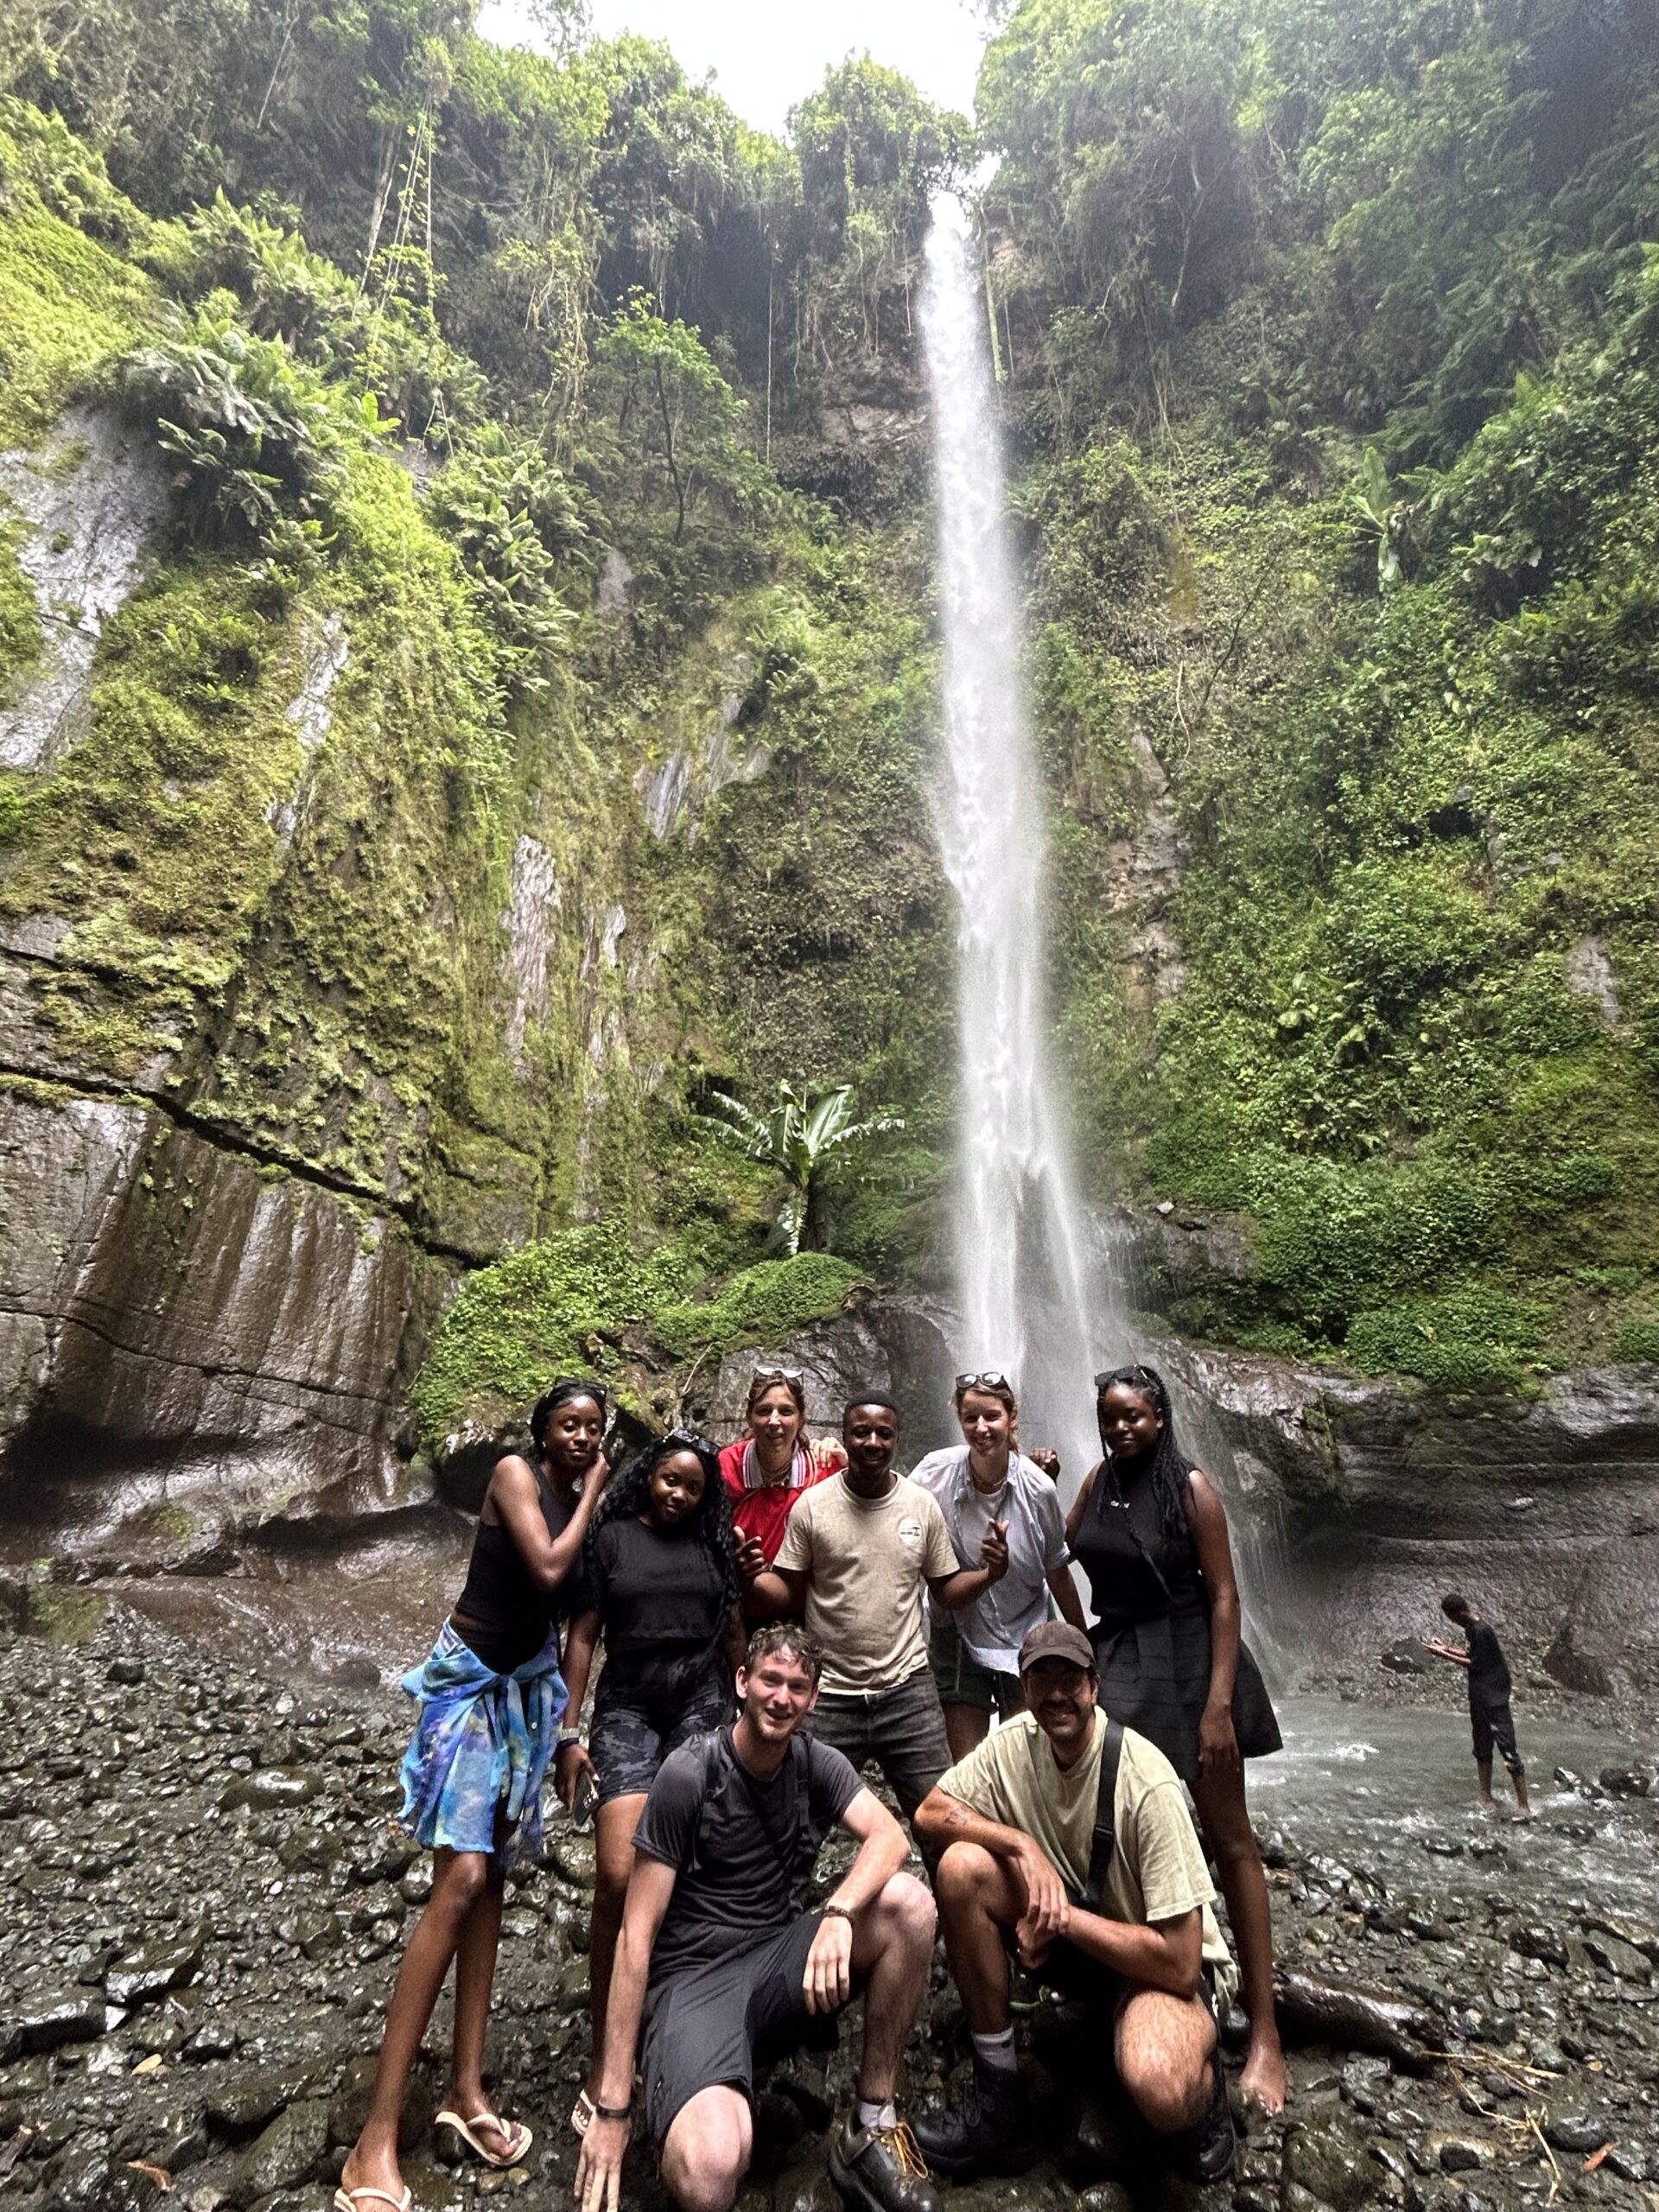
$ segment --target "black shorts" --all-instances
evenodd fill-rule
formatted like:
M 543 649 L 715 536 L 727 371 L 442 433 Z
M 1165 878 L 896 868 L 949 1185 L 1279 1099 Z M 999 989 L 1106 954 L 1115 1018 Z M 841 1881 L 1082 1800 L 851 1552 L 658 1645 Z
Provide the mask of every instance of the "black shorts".
M 1128 1980 L 1065 1938 L 1054 1941 L 1037 1974 L 1039 1980 L 1057 1994 L 1073 2002 L 1089 2005 L 1110 2014 L 1113 2019 L 1131 1998 L 1143 1993 L 1147 1986 Z M 1198 1995 L 1214 2019 L 1219 2020 L 1214 1967 L 1207 1959 L 1202 1962 Z
M 660 2146 L 678 2112 L 696 2095 L 712 2086 L 733 2087 L 752 2101 L 754 2069 L 802 2047 L 828 2048 L 837 2037 L 834 2016 L 808 2012 L 804 1993 L 804 1969 L 821 1915 L 804 1914 L 751 1948 L 704 1966 L 670 1974 L 649 1987 L 645 2006 L 642 2058 L 647 2127 L 652 2142 Z
M 1510 1775 L 1520 1776 L 1525 1771 L 1516 1745 L 1513 1719 L 1508 1700 L 1499 1704 L 1488 1705 L 1471 1703 L 1471 1713 L 1474 1757 L 1478 1764 L 1490 1765 L 1495 1745 Z
M 734 1674 L 724 1651 L 699 1649 L 674 1656 L 645 1648 L 607 1657 L 595 1692 L 590 1747 L 601 1804 L 622 1796 L 648 1793 L 666 1756 L 694 1736 L 716 1729 L 731 1718 L 734 1701 Z

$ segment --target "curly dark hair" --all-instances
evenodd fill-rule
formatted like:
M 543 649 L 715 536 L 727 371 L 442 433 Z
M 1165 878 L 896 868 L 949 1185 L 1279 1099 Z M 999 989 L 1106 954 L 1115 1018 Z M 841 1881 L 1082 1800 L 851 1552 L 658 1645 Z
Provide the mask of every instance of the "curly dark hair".
M 1142 1363 L 1131 1363 L 1105 1371 L 1095 1376 L 1096 1404 L 1108 1390 L 1120 1386 L 1147 1400 L 1163 1423 L 1150 1458 L 1149 1479 L 1159 1506 L 1165 1545 L 1174 1557 L 1192 1550 L 1190 1483 L 1192 1465 L 1177 1446 L 1169 1389 L 1158 1371 Z
M 594 1579 L 594 1548 L 601 1529 L 610 1522 L 641 1516 L 649 1507 L 652 1475 L 664 1459 L 681 1452 L 691 1452 L 702 1467 L 705 1478 L 702 1497 L 689 1518 L 685 1531 L 688 1540 L 702 1544 L 721 1571 L 722 1617 L 739 1604 L 739 1586 L 729 1501 L 716 1446 L 696 1432 L 680 1429 L 647 1445 L 610 1484 L 591 1521 L 584 1546 L 584 1566 L 591 1583 Z

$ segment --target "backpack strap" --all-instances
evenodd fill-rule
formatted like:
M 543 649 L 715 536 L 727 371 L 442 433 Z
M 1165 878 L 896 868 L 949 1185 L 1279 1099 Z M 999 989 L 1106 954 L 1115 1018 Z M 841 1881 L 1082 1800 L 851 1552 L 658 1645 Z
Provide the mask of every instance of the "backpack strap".
M 1099 1786 L 1087 1882 L 1083 1895 L 1083 1904 L 1090 1911 L 1100 1912 L 1116 1843 L 1115 1802 L 1124 1737 L 1122 1723 L 1108 1717 L 1102 1749 Z
M 721 1785 L 726 1760 L 723 1727 L 704 1732 L 689 1741 L 688 1747 L 694 1743 L 699 1751 L 702 1769 L 702 1791 L 700 1802 L 686 1857 L 677 1871 L 682 1873 L 696 1871 L 701 1864 L 703 1821 L 709 1804 Z

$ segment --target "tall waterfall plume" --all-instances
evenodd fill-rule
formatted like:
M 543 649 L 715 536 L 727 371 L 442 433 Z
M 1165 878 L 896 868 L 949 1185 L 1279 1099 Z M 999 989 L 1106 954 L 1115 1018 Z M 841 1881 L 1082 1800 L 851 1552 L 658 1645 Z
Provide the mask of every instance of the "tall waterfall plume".
M 1006 1370 L 1021 1389 L 1025 1440 L 1088 1446 L 1090 1327 L 1082 1222 L 1055 1092 L 1046 1001 L 1046 842 L 1042 798 L 1022 679 L 1020 626 L 1008 542 L 1005 480 L 986 314 L 971 219 L 955 198 L 935 201 L 922 314 L 936 469 L 947 768 L 938 812 L 942 856 L 957 898 L 963 1137 L 957 1221 L 963 1365 Z

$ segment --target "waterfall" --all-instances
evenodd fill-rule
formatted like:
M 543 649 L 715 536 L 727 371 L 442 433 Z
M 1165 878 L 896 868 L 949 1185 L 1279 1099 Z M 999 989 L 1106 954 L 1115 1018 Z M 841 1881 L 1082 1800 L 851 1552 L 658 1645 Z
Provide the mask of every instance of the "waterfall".
M 1088 1379 L 1101 1321 L 1050 1061 L 1046 996 L 1046 842 L 1042 796 L 1024 690 L 996 399 L 973 231 L 961 203 L 944 196 L 934 204 L 922 315 L 936 467 L 947 771 L 938 810 L 941 856 L 957 896 L 962 1129 L 957 1246 L 962 1366 L 1006 1370 L 1021 1393 L 1024 1441 L 1056 1444 L 1065 1456 L 1068 1488 L 1095 1455 Z

